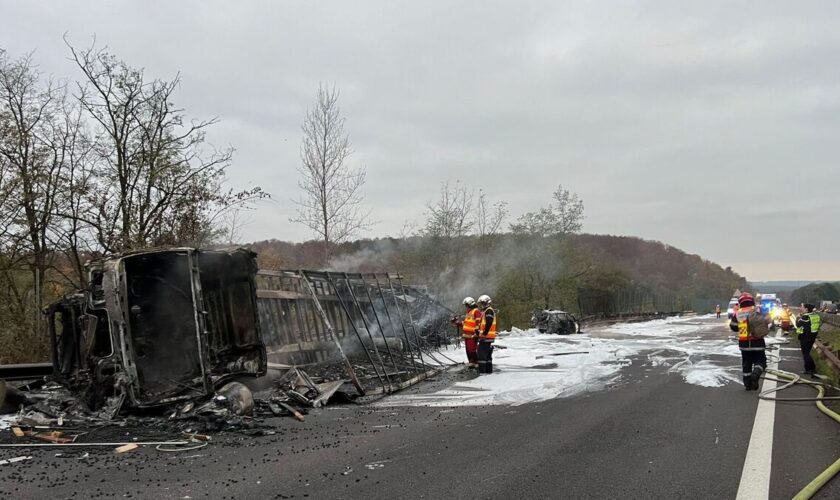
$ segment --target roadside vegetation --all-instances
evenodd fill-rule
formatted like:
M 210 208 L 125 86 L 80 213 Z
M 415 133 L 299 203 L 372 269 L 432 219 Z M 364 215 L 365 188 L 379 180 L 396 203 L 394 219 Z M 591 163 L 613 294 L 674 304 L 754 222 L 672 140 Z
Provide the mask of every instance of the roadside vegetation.
M 829 324 L 824 324 L 820 331 L 819 338 L 825 345 L 832 349 L 835 353 L 840 352 L 840 327 Z M 840 376 L 825 358 L 817 351 L 814 357 L 818 372 L 828 377 L 834 386 L 840 385 Z M 834 402 L 831 406 L 835 409 L 840 408 L 840 402 Z

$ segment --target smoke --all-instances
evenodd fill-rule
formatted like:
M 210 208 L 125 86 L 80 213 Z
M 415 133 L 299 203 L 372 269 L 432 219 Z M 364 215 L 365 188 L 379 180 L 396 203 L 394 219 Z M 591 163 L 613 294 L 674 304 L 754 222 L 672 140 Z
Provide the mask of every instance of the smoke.
M 405 275 L 407 283 L 427 287 L 430 295 L 450 309 L 460 313 L 462 300 L 468 296 L 475 298 L 485 294 L 494 298 L 503 280 L 512 272 L 527 272 L 546 282 L 559 275 L 564 265 L 555 248 L 549 248 L 549 240 L 529 241 L 507 235 L 490 237 L 437 238 L 416 236 L 400 240 L 386 239 L 364 242 L 365 246 L 354 251 L 334 256 L 327 266 L 327 270 L 341 272 L 397 272 Z M 425 318 L 414 318 L 421 321 Z
M 333 256 L 325 267 L 325 271 L 344 272 L 393 272 L 397 271 L 390 264 L 399 261 L 398 248 L 397 243 L 392 240 L 383 239 L 370 242 L 369 245 L 356 251 L 339 255 Z

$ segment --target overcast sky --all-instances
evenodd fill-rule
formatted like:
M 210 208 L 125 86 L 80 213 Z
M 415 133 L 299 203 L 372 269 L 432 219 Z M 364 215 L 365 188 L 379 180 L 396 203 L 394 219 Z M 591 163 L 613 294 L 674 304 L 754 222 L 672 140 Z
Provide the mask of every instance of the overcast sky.
M 177 100 L 193 118 L 220 117 L 209 138 L 213 144 L 237 149 L 228 180 L 235 187 L 261 186 L 274 197 L 255 212 L 245 234 L 247 240 L 274 238 L 299 242 L 312 236 L 287 220 L 293 214 L 302 119 L 321 81 L 336 84 L 354 151 L 350 163 L 367 168 L 366 200 L 380 222 L 368 236 L 398 235 L 405 222 L 421 223 L 426 201 L 436 196 L 441 181 L 461 179 L 485 190 L 492 200 L 507 200 L 513 217 L 546 204 L 558 183 L 578 193 L 585 202 L 585 232 L 628 235 L 658 240 L 733 268 L 752 280 L 840 278 L 840 2 L 690 2 L 471 2 L 251 1 L 31 2 L 0 0 L 0 46 L 15 56 L 31 52 L 45 74 L 77 78 L 61 35 L 84 47 L 93 36 L 132 65 L 144 68 L 149 76 L 170 78 L 180 71 L 183 81 Z

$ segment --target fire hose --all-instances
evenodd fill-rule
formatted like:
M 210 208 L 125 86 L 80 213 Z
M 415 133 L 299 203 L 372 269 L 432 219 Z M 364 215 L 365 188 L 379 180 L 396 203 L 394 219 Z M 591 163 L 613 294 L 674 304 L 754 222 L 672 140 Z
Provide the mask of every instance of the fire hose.
M 827 400 L 840 400 L 837 396 L 825 397 L 825 386 L 839 391 L 838 388 L 822 382 L 811 381 L 802 379 L 799 375 L 781 370 L 768 369 L 767 373 L 775 375 L 778 379 L 769 379 L 784 383 L 783 385 L 764 391 L 759 394 L 760 399 L 779 401 L 814 401 L 821 412 L 840 423 L 840 415 L 827 407 L 823 402 Z M 838 459 L 816 477 L 795 496 L 793 500 L 806 500 L 811 498 L 840 471 L 840 459 Z M 798 384 L 809 385 L 817 390 L 818 396 L 811 398 L 781 398 L 769 395 L 791 387 Z

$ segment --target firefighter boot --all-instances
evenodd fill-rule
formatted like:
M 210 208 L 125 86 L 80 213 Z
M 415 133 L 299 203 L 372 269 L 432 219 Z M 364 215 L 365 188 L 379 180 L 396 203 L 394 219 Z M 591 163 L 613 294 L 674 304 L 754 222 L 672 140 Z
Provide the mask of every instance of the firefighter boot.
M 751 374 L 752 390 L 759 390 L 759 383 L 761 376 L 763 372 L 763 367 L 759 365 L 753 367 Z
M 743 376 L 743 380 L 744 386 L 746 391 L 751 391 L 752 389 L 752 379 L 751 374 L 746 374 Z

